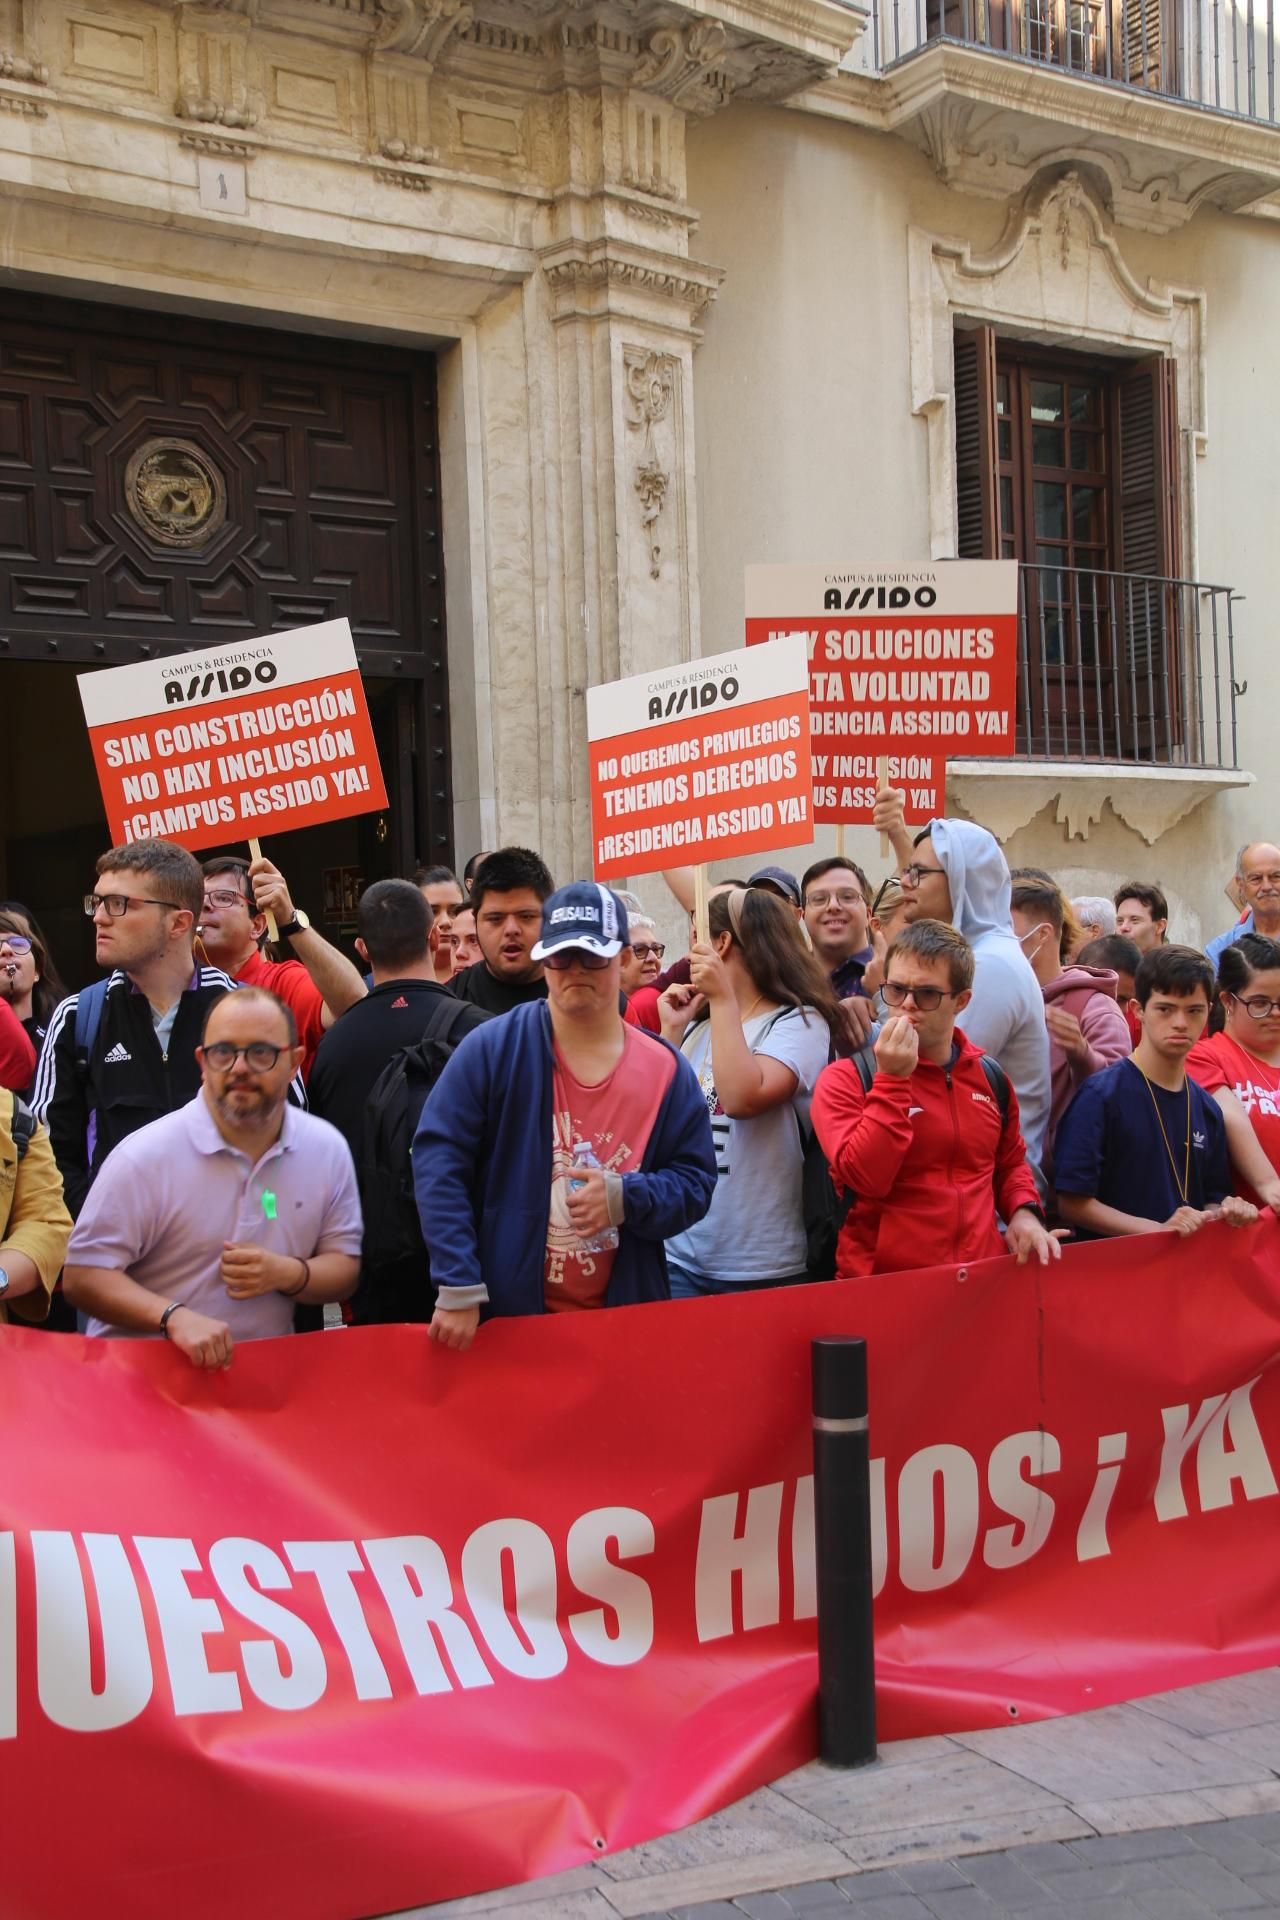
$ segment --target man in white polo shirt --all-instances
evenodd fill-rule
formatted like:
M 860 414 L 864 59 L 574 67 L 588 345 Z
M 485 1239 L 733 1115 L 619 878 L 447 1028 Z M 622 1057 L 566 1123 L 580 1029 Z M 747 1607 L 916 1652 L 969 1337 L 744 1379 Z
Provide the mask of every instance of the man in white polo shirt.
M 235 1341 L 291 1333 L 294 1303 L 320 1304 L 347 1298 L 357 1283 L 362 1223 L 354 1170 L 346 1142 L 330 1124 L 287 1105 L 288 1085 L 302 1054 L 289 1008 L 264 988 L 242 988 L 214 1003 L 207 1016 L 200 1049 L 202 1089 L 189 1104 L 123 1139 L 107 1158 L 81 1212 L 68 1252 L 63 1288 L 87 1319 L 86 1334 L 164 1335 L 198 1367 L 228 1366 Z

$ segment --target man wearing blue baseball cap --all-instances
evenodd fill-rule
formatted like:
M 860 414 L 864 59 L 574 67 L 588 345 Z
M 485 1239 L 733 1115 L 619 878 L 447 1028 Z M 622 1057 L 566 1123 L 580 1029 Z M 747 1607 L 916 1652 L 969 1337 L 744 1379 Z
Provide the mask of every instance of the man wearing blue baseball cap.
M 624 1023 L 620 1010 L 621 957 L 630 944 L 626 911 L 614 892 L 592 881 L 559 888 L 544 903 L 540 940 L 529 956 L 545 968 L 548 1000 L 519 1006 L 466 1036 L 450 1059 L 424 1105 L 412 1153 L 416 1199 L 438 1299 L 430 1334 L 444 1346 L 467 1349 L 482 1318 L 633 1304 L 669 1297 L 664 1242 L 707 1213 L 715 1187 L 716 1169 L 707 1105 L 689 1063 L 659 1038 Z

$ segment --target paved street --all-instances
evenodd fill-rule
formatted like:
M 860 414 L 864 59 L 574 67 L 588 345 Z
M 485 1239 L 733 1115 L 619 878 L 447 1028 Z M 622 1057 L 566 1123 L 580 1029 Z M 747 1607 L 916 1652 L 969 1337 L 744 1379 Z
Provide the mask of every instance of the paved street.
M 660 1914 L 711 1920 L 1059 1920 L 1206 1920 L 1212 1915 L 1280 1916 L 1280 1670 L 1271 1669 L 1088 1714 L 981 1733 L 908 1741 L 885 1747 L 874 1768 L 849 1774 L 810 1764 L 693 1827 L 544 1881 L 416 1910 L 434 1920 L 493 1913 L 505 1920 L 647 1920 Z

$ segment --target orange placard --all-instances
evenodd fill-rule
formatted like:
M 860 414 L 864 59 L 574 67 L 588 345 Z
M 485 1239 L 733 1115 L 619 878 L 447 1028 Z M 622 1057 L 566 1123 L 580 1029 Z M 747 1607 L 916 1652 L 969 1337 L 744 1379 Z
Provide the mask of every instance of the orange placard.
M 956 561 L 897 567 L 750 566 L 746 571 L 746 638 L 749 646 L 802 634 L 809 663 L 814 767 L 814 817 L 816 824 L 870 824 L 874 804 L 878 760 L 887 757 L 889 782 L 907 794 L 906 819 L 921 822 L 944 812 L 946 759 L 959 756 L 993 757 L 1013 754 L 1016 740 L 1017 568 L 1012 561 Z
M 609 879 L 806 843 L 812 838 L 812 774 L 809 729 L 808 673 L 803 642 L 789 638 L 772 647 L 731 652 L 587 690 L 594 874 Z
M 155 835 L 192 848 L 261 837 L 383 808 L 387 799 L 349 624 L 343 620 L 80 676 L 79 686 L 110 830 L 117 844 Z

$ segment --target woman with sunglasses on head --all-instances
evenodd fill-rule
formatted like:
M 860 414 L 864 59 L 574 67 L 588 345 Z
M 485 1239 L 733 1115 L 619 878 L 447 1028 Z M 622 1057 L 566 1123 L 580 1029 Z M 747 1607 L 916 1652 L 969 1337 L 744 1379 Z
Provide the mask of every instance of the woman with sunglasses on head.
M 1276 1209 L 1280 1199 L 1280 942 L 1252 932 L 1224 949 L 1218 957 L 1219 1030 L 1199 1040 L 1187 1056 L 1187 1072 L 1222 1108 L 1237 1190 L 1243 1198 Z
M 805 1227 L 802 1203 L 803 1139 L 796 1109 L 806 1118 L 811 1089 L 833 1050 L 849 1051 L 848 1031 L 830 982 L 806 946 L 793 912 L 776 896 L 759 889 L 735 888 L 709 901 L 709 942 L 695 942 L 690 955 L 690 984 L 670 986 L 660 1001 L 663 1037 L 678 1046 L 697 1074 L 712 1120 L 718 1175 L 714 1198 L 707 1216 L 666 1243 L 672 1297 L 733 1293 L 807 1280 Z
M 13 906 L 0 910 L 0 999 L 10 1007 L 22 1026 L 37 1058 L 54 1009 L 65 994 L 42 937 L 28 916 Z M 29 1097 L 35 1073 L 34 1065 L 27 1085 L 15 1089 L 25 1097 Z

